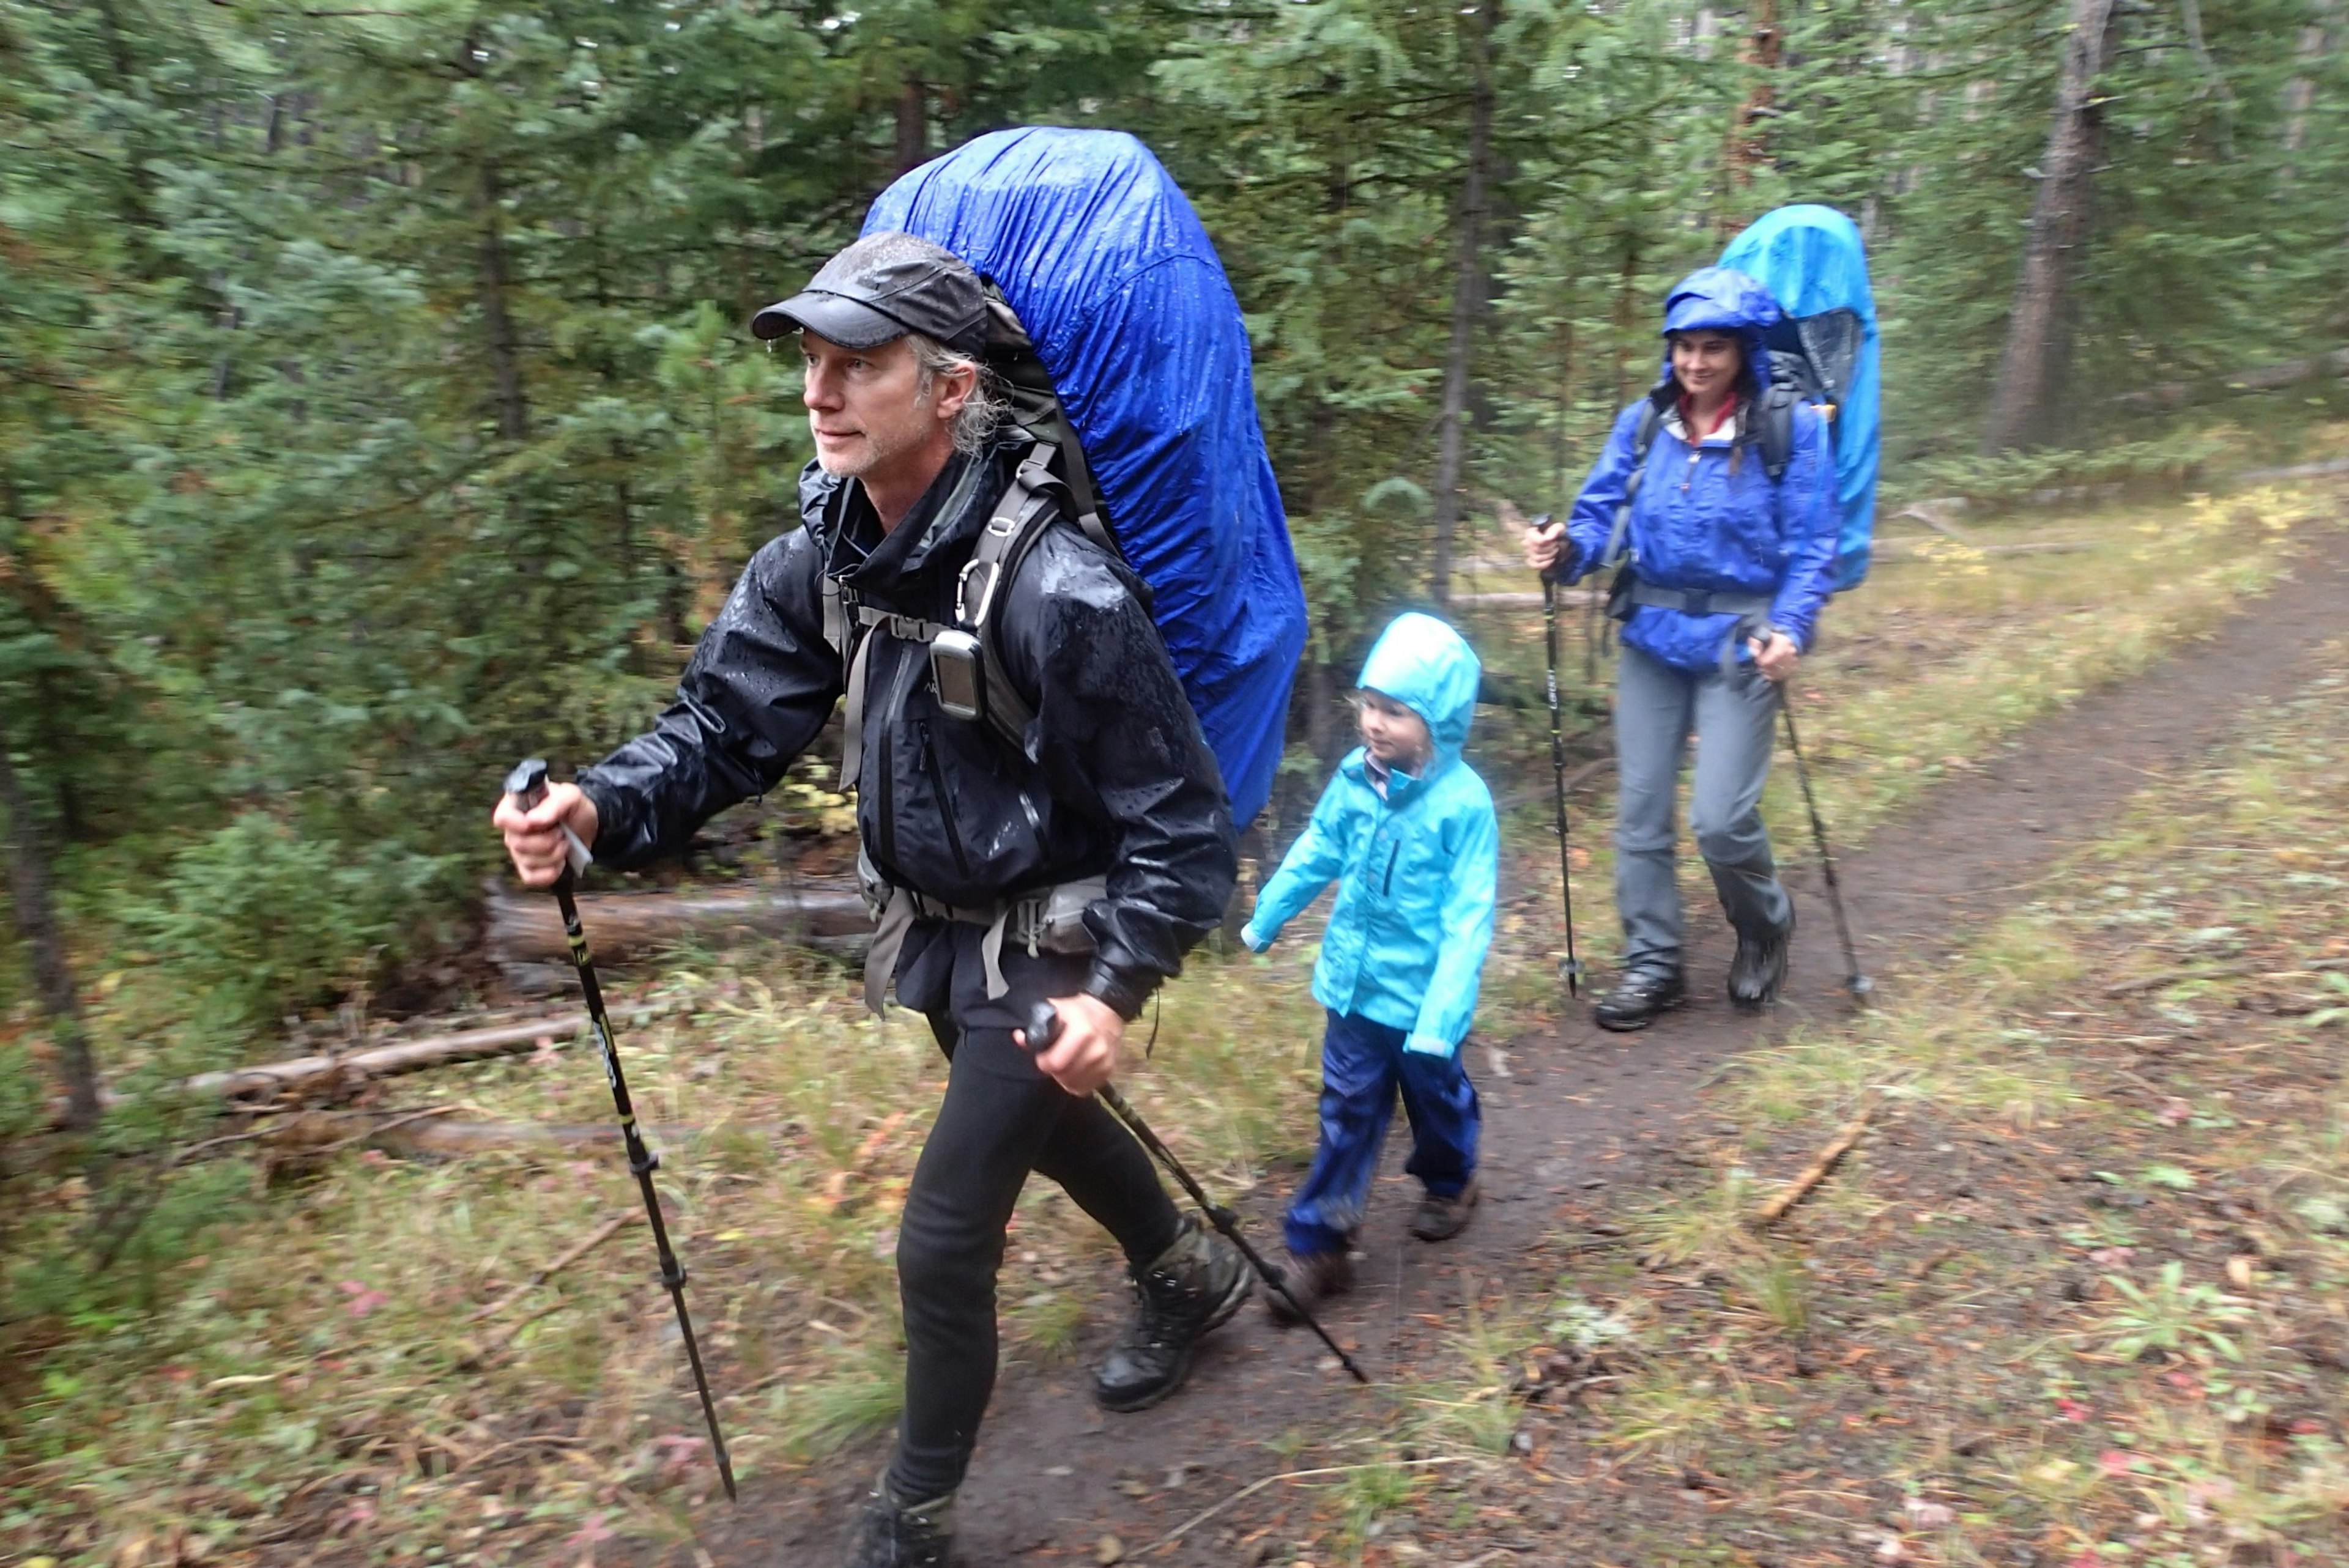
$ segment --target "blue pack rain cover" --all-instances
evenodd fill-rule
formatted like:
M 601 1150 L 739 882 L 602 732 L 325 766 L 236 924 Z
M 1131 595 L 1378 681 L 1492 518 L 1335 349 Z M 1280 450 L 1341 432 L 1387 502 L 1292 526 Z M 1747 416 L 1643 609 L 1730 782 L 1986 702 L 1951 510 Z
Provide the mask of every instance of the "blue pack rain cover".
M 1825 205 L 1796 204 L 1772 211 L 1738 235 L 1723 252 L 1719 264 L 1743 272 L 1764 284 L 1790 318 L 1797 321 L 1842 310 L 1855 313 L 1862 328 L 1857 355 L 1847 376 L 1832 425 L 1840 518 L 1837 589 L 1850 589 L 1864 579 L 1868 566 L 1878 463 L 1879 366 L 1878 326 L 1860 231 L 1847 215 Z
M 1266 802 L 1283 748 L 1289 689 L 1307 631 L 1303 591 L 1254 404 L 1248 341 L 1238 305 L 1212 243 L 1183 193 L 1149 150 L 1126 133 L 1030 127 L 988 134 L 898 179 L 871 207 L 864 232 L 910 231 L 956 253 L 999 287 L 1033 340 L 1078 434 L 1123 555 L 1154 591 L 1155 618 L 1224 776 L 1237 825 L 1246 827 Z

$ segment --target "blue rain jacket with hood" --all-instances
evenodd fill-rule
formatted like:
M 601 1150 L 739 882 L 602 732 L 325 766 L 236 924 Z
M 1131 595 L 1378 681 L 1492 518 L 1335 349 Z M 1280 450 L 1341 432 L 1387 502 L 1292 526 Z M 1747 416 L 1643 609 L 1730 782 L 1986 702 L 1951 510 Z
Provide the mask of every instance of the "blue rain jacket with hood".
M 1373 783 L 1362 747 L 1346 756 L 1300 836 L 1260 894 L 1243 937 L 1258 953 L 1334 879 L 1340 882 L 1315 973 L 1313 995 L 1326 1008 L 1407 1031 L 1406 1050 L 1449 1057 L 1470 1030 L 1495 914 L 1498 838 L 1495 810 L 1485 783 L 1462 758 L 1481 678 L 1480 660 L 1454 627 L 1427 614 L 1406 614 L 1389 625 L 1366 660 L 1358 685 L 1396 699 L 1426 721 L 1433 744 L 1433 757 L 1418 777 L 1390 769 L 1383 796 Z
M 1816 409 L 1801 404 L 1793 410 L 1792 448 L 1782 479 L 1772 481 L 1762 459 L 1751 411 L 1771 377 L 1764 334 L 1782 314 L 1766 290 L 1753 278 L 1729 268 L 1707 267 L 1690 274 L 1668 296 L 1663 333 L 1716 329 L 1736 334 L 1745 353 L 1735 425 L 1691 446 L 1676 417 L 1680 395 L 1666 349 L 1661 377 L 1647 400 L 1624 409 L 1572 511 L 1567 529 L 1573 553 L 1565 575 L 1571 582 L 1600 565 L 1627 491 L 1642 408 L 1651 403 L 1662 417 L 1647 456 L 1644 477 L 1630 509 L 1625 548 L 1640 581 L 1669 589 L 1769 595 L 1771 624 L 1807 652 L 1820 608 L 1834 587 L 1837 531 L 1833 457 L 1826 430 Z M 1673 667 L 1696 675 L 1717 669 L 1740 617 L 1727 613 L 1695 614 L 1661 605 L 1635 607 L 1623 628 L 1623 641 Z M 1733 656 L 1751 659 L 1741 638 Z

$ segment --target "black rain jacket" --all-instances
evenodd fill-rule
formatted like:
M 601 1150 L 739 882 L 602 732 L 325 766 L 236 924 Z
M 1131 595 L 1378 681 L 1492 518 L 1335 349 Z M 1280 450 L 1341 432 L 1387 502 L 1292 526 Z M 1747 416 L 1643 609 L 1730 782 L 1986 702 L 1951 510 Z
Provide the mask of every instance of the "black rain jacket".
M 1106 876 L 1106 893 L 1084 917 L 1098 947 L 1085 989 L 1130 1018 L 1224 911 L 1236 883 L 1237 850 L 1220 774 L 1146 605 L 1146 592 L 1127 569 L 1071 526 L 1051 526 L 1033 546 L 992 613 L 1009 677 L 1037 715 L 1019 749 L 989 720 L 949 717 L 936 704 L 926 645 L 873 629 L 856 811 L 866 853 L 886 880 L 947 904 L 975 909 L 1086 877 Z M 884 536 L 861 486 L 831 479 L 812 462 L 800 478 L 802 524 L 759 550 L 699 643 L 670 705 L 653 727 L 577 777 L 599 813 L 596 859 L 622 869 L 677 852 L 716 811 L 771 789 L 824 726 L 844 687 L 844 665 L 824 636 L 820 574 L 830 568 L 874 609 L 951 624 L 956 581 L 994 503 L 1009 487 L 1025 443 L 1006 441 L 980 458 L 956 458 L 895 531 Z M 974 463 L 984 465 L 974 484 L 957 486 Z

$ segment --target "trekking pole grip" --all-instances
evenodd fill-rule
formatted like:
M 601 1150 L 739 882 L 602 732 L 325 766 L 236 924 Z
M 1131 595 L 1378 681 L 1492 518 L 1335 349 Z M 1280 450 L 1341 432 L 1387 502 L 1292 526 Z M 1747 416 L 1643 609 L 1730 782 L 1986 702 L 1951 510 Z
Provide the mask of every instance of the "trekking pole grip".
M 515 799 L 524 811 L 534 810 L 546 798 L 548 765 L 543 758 L 531 758 L 520 762 L 509 774 L 504 783 L 505 792 Z M 565 841 L 570 871 L 575 875 L 582 873 L 593 863 L 594 858 L 588 847 L 566 823 L 558 825 Z

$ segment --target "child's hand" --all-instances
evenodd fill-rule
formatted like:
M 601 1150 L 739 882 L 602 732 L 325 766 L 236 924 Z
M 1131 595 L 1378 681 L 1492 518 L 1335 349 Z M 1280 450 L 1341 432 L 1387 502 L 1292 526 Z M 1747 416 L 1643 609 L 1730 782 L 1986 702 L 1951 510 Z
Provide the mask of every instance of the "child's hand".
M 1260 935 L 1252 922 L 1244 925 L 1239 934 L 1242 942 L 1251 952 L 1260 954 L 1266 952 L 1272 944 L 1272 938 Z

